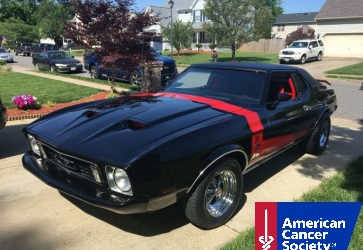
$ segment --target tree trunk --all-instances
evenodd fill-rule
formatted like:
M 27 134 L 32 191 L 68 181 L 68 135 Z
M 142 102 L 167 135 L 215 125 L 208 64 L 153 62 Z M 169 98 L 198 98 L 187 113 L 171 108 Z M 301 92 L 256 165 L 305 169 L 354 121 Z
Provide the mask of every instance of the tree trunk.
M 141 86 L 141 91 L 142 93 L 153 92 L 151 93 L 156 92 L 162 89 L 161 82 L 161 72 L 163 64 L 163 62 L 155 61 L 148 63 L 144 66 L 143 73 L 143 80 Z

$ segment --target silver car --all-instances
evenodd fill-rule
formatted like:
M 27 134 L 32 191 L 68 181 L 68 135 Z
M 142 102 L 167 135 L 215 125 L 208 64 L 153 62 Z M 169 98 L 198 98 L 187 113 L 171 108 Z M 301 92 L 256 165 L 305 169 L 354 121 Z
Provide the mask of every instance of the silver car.
M 9 63 L 9 62 L 13 62 L 14 60 L 13 61 L 13 56 L 8 51 L 1 47 L 0 48 L 0 60 L 5 61 Z

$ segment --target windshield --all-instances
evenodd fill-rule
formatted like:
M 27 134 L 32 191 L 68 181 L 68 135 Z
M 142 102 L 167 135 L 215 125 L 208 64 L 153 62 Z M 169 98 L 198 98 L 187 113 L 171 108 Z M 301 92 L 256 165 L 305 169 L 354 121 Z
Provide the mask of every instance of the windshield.
M 0 53 L 6 53 L 6 50 L 2 48 L 0 48 Z
M 48 58 L 53 59 L 71 59 L 72 57 L 72 56 L 65 52 L 56 52 L 52 53 L 48 53 Z
M 290 44 L 289 47 L 290 48 L 307 48 L 308 44 L 308 42 L 294 42 Z
M 249 104 L 258 104 L 261 102 L 261 98 L 265 76 L 265 72 L 258 72 L 250 70 L 224 69 L 212 69 L 190 68 L 176 78 L 172 83 L 164 92 L 188 94 L 221 100 L 238 105 Z

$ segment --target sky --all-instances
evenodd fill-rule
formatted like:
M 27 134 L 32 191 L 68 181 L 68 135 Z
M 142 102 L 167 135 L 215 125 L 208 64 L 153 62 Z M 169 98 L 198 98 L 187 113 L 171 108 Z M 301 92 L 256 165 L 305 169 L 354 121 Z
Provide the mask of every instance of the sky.
M 325 2 L 327 0 L 305 0 L 301 1 L 293 0 L 282 0 L 283 2 L 282 6 L 284 9 L 284 13 L 287 14 L 292 13 L 313 12 L 318 12 L 321 8 Z M 160 6 L 168 0 L 135 0 L 135 5 L 140 11 L 150 5 L 153 6 Z M 182 0 L 173 0 L 174 2 L 179 1 L 184 1 Z

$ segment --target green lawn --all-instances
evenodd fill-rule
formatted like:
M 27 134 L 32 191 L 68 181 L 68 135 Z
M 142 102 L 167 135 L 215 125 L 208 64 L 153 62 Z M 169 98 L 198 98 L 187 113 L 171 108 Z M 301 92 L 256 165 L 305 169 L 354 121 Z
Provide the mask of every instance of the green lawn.
M 41 104 L 48 102 L 59 103 L 64 103 L 74 101 L 104 91 L 101 90 L 56 80 L 19 73 L 13 72 L 0 72 L 1 82 L 0 84 L 1 88 L 0 93 L 2 97 L 2 100 L 9 109 L 16 108 L 11 102 L 11 98 L 17 95 L 28 94 L 36 97 Z
M 311 201 L 315 202 L 320 201 L 363 201 L 363 155 L 344 168 L 336 175 L 323 182 L 316 188 L 304 194 L 298 201 Z M 254 250 L 254 228 L 250 228 L 241 234 L 233 241 L 224 246 L 219 250 L 238 250 L 236 249 L 250 250 Z M 363 245 L 363 210 L 361 210 L 349 245 L 349 250 L 361 250 Z
M 272 63 L 278 63 L 279 61 L 277 53 L 268 53 L 248 52 L 244 52 L 236 51 L 236 60 L 240 62 L 249 62 Z M 181 51 L 180 56 L 174 53 L 174 58 L 178 65 L 190 65 L 195 63 L 210 62 L 215 62 L 212 58 L 210 53 L 205 53 L 189 52 L 191 51 L 185 52 Z M 219 52 L 217 62 L 226 62 L 231 61 L 232 56 L 232 52 Z M 163 52 L 162 55 L 170 56 L 170 52 Z
M 346 79 L 359 80 L 363 80 L 363 63 L 357 63 L 359 64 L 355 64 L 332 70 L 323 73 L 327 74 L 327 77 L 334 78 Z

